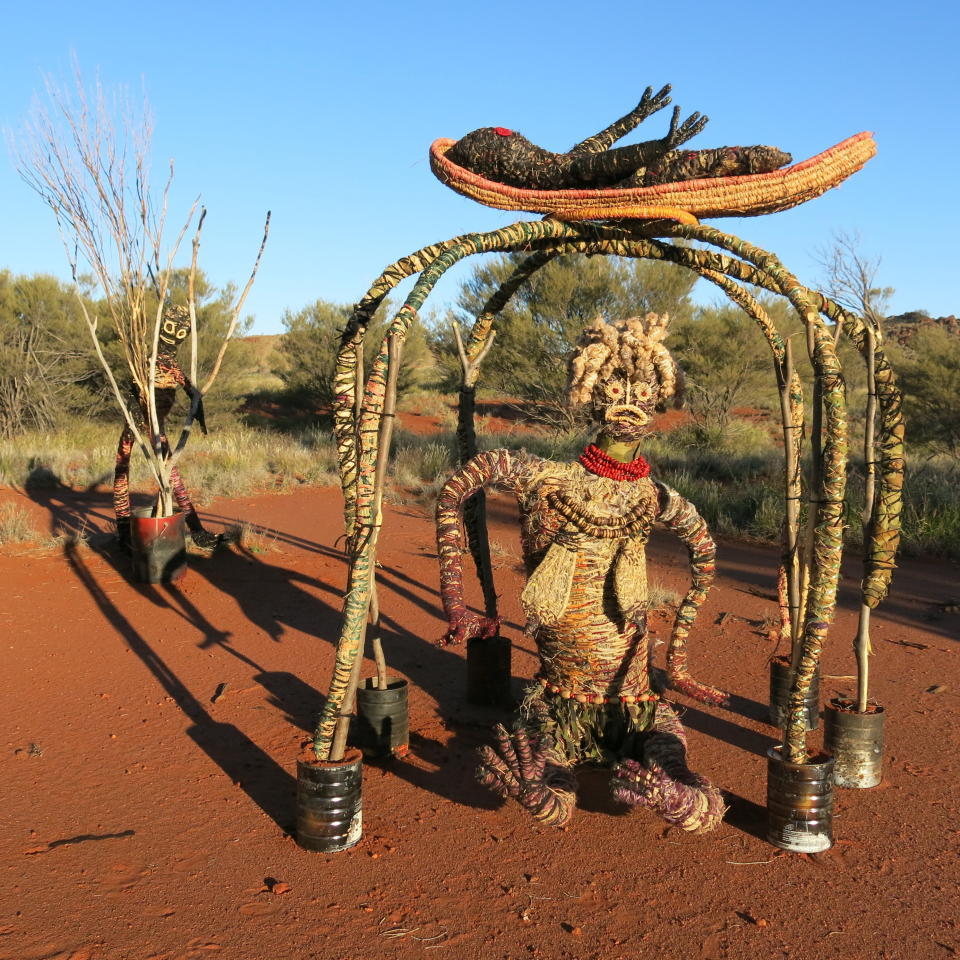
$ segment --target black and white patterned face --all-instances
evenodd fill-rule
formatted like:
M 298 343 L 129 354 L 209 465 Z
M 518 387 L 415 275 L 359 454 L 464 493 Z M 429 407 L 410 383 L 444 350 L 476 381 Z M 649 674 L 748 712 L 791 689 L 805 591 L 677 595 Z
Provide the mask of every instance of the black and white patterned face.
M 593 418 L 603 425 L 605 433 L 617 440 L 629 440 L 638 439 L 648 434 L 654 411 L 656 394 L 655 386 L 646 381 L 630 382 L 623 370 L 617 370 L 609 377 L 597 383 L 593 390 L 592 403 Z
M 190 331 L 190 319 L 189 310 L 185 307 L 173 305 L 164 309 L 159 338 L 166 345 L 175 348 L 186 339 Z

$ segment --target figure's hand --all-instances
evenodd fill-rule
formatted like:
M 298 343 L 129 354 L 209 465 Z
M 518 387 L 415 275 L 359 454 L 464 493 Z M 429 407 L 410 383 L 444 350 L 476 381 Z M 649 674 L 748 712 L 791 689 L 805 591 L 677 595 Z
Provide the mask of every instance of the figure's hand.
M 663 142 L 668 150 L 676 148 L 691 139 L 703 130 L 709 119 L 698 112 L 692 114 L 680 125 L 679 120 L 681 107 L 676 106 L 673 112 L 669 131 Z
M 569 771 L 553 763 L 553 744 L 548 738 L 531 740 L 525 728 L 518 727 L 511 734 L 501 723 L 494 728 L 498 748 L 484 746 L 478 750 L 481 762 L 477 769 L 477 780 L 502 797 L 513 797 L 539 821 L 562 827 L 569 819 L 574 805 L 573 777 Z
M 208 432 L 205 420 L 205 415 L 202 396 L 197 405 L 195 418 L 203 434 L 207 435 Z
M 633 806 L 638 805 L 653 807 L 657 798 L 672 781 L 659 764 L 652 760 L 646 765 L 632 759 L 624 758 L 613 767 L 610 785 L 613 797 L 618 801 Z
M 438 641 L 441 646 L 466 643 L 470 639 L 476 637 L 488 639 L 498 635 L 502 617 L 489 618 L 472 613 L 466 609 L 451 613 L 447 633 Z
M 633 112 L 633 116 L 638 116 L 641 120 L 646 118 L 668 105 L 671 101 L 670 93 L 672 88 L 670 84 L 666 84 L 654 95 L 651 86 L 648 86 L 644 92 L 641 100 Z
M 686 673 L 668 674 L 668 685 L 670 689 L 682 693 L 703 704 L 727 707 L 730 701 L 729 694 L 711 686 L 695 680 Z

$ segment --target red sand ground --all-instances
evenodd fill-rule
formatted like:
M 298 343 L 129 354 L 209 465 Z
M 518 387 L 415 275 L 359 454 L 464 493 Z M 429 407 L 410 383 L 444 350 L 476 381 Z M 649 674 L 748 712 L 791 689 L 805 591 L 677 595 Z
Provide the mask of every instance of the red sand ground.
M 731 808 L 721 829 L 702 838 L 677 833 L 644 811 L 628 812 L 608 800 L 601 775 L 584 776 L 579 811 L 565 831 L 535 827 L 516 804 L 503 805 L 473 782 L 474 752 L 499 714 L 464 703 L 464 651 L 434 646 L 440 632 L 432 525 L 418 506 L 391 506 L 381 542 L 382 604 L 389 662 L 411 682 L 411 752 L 406 760 L 365 765 L 363 841 L 335 856 L 304 852 L 292 840 L 295 759 L 330 675 L 345 569 L 335 544 L 342 526 L 338 491 L 312 490 L 213 504 L 207 513 L 214 528 L 239 517 L 269 528 L 267 553 L 222 552 L 210 560 L 195 559 L 181 587 L 135 586 L 107 549 L 41 555 L 5 550 L 2 558 L 2 791 L 0 956 L 14 960 L 155 960 L 419 957 L 428 951 L 454 958 L 750 958 L 948 958 L 960 952 L 957 903 L 958 667 L 958 614 L 935 605 L 958 597 L 957 566 L 945 562 L 907 561 L 875 625 L 874 692 L 889 714 L 885 780 L 878 789 L 839 793 L 833 850 L 814 857 L 783 854 L 764 842 L 765 752 L 777 733 L 764 722 L 769 642 L 760 621 L 771 612 L 775 550 L 722 543 L 719 584 L 706 605 L 693 640 L 693 671 L 737 694 L 729 712 L 680 701 L 690 736 L 691 765 L 723 788 Z M 493 533 L 517 681 L 533 671 L 530 643 L 519 634 L 517 547 L 509 503 L 493 502 Z M 25 495 L 5 492 L 51 523 L 106 525 L 109 496 L 52 491 Z M 825 694 L 849 690 L 857 563 L 851 560 L 842 584 L 842 608 L 823 667 Z M 651 548 L 653 578 L 678 591 L 685 582 L 684 550 L 663 537 Z M 665 638 L 668 622 L 660 617 L 653 630 Z

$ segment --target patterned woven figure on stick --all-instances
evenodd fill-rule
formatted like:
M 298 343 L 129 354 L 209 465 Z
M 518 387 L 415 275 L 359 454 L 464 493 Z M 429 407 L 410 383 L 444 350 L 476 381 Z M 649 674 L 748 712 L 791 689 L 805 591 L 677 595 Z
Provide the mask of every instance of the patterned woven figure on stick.
M 449 625 L 445 643 L 496 634 L 499 620 L 471 614 L 464 603 L 462 555 L 466 547 L 461 515 L 465 501 L 484 486 L 499 486 L 513 492 L 520 504 L 521 542 L 528 578 L 521 599 L 539 656 L 539 671 L 528 689 L 514 730 L 496 727 L 496 747 L 482 747 L 478 778 L 500 795 L 514 797 L 540 822 L 564 825 L 575 806 L 575 766 L 588 762 L 612 768 L 611 790 L 619 801 L 651 809 L 671 824 L 699 833 L 716 827 L 725 809 L 718 789 L 686 767 L 686 741 L 678 720 L 652 675 L 646 622 L 647 594 L 645 548 L 653 523 L 660 523 L 683 539 L 690 553 L 692 584 L 677 613 L 667 659 L 667 685 L 704 703 L 725 704 L 726 694 L 691 678 L 687 670 L 686 637 L 714 577 L 715 546 L 706 525 L 693 506 L 673 490 L 649 477 L 649 467 L 638 453 L 639 441 L 648 433 L 654 411 L 681 394 L 682 376 L 664 345 L 666 318 L 652 314 L 609 324 L 598 318 L 582 335 L 571 361 L 570 403 L 589 406 L 600 428 L 598 436 L 575 463 L 559 463 L 503 449 L 478 454 L 447 481 L 438 498 L 437 525 L 442 598 Z
M 702 131 L 709 119 L 696 112 L 680 123 L 680 107 L 675 107 L 668 132 L 664 137 L 612 149 L 614 143 L 636 128 L 641 122 L 670 103 L 670 84 L 654 94 L 649 86 L 638 105 L 629 113 L 597 134 L 579 143 L 566 153 L 555 153 L 541 148 L 519 133 L 503 127 L 484 127 L 466 134 L 449 149 L 447 156 L 453 163 L 496 182 L 516 187 L 543 190 L 643 186 L 688 180 L 771 172 L 790 162 L 792 157 L 774 146 L 739 146 L 681 152 L 678 148 Z
M 169 454 L 169 445 L 165 432 L 165 422 L 175 402 L 177 390 L 181 387 L 193 401 L 198 389 L 184 373 L 177 358 L 177 349 L 190 333 L 190 317 L 188 308 L 178 305 L 169 305 L 164 308 L 157 354 L 155 380 L 156 409 L 163 455 Z M 130 459 L 135 441 L 134 432 L 125 424 L 119 440 L 114 475 L 114 505 L 119 544 L 124 549 L 130 548 L 131 510 L 129 488 Z M 174 465 L 170 477 L 176 503 L 183 514 L 192 542 L 201 549 L 212 550 L 220 543 L 220 537 L 205 530 L 189 497 L 178 468 Z M 130 383 L 130 410 L 140 430 L 149 434 L 149 417 L 146 399 L 142 391 L 135 383 Z M 202 431 L 206 433 L 202 399 L 198 403 L 196 418 Z

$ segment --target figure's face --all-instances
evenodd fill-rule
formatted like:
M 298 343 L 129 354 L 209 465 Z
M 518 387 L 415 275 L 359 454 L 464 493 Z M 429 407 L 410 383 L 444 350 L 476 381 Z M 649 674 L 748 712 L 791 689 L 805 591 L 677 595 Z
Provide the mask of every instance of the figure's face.
M 643 381 L 630 383 L 623 370 L 618 370 L 610 377 L 596 385 L 593 394 L 593 416 L 603 427 L 604 433 L 615 440 L 628 441 L 639 439 L 649 434 L 654 412 L 656 395 L 655 385 Z
M 188 309 L 178 307 L 168 307 L 164 312 L 159 337 L 162 342 L 168 346 L 176 347 L 185 340 L 190 330 L 190 318 Z

